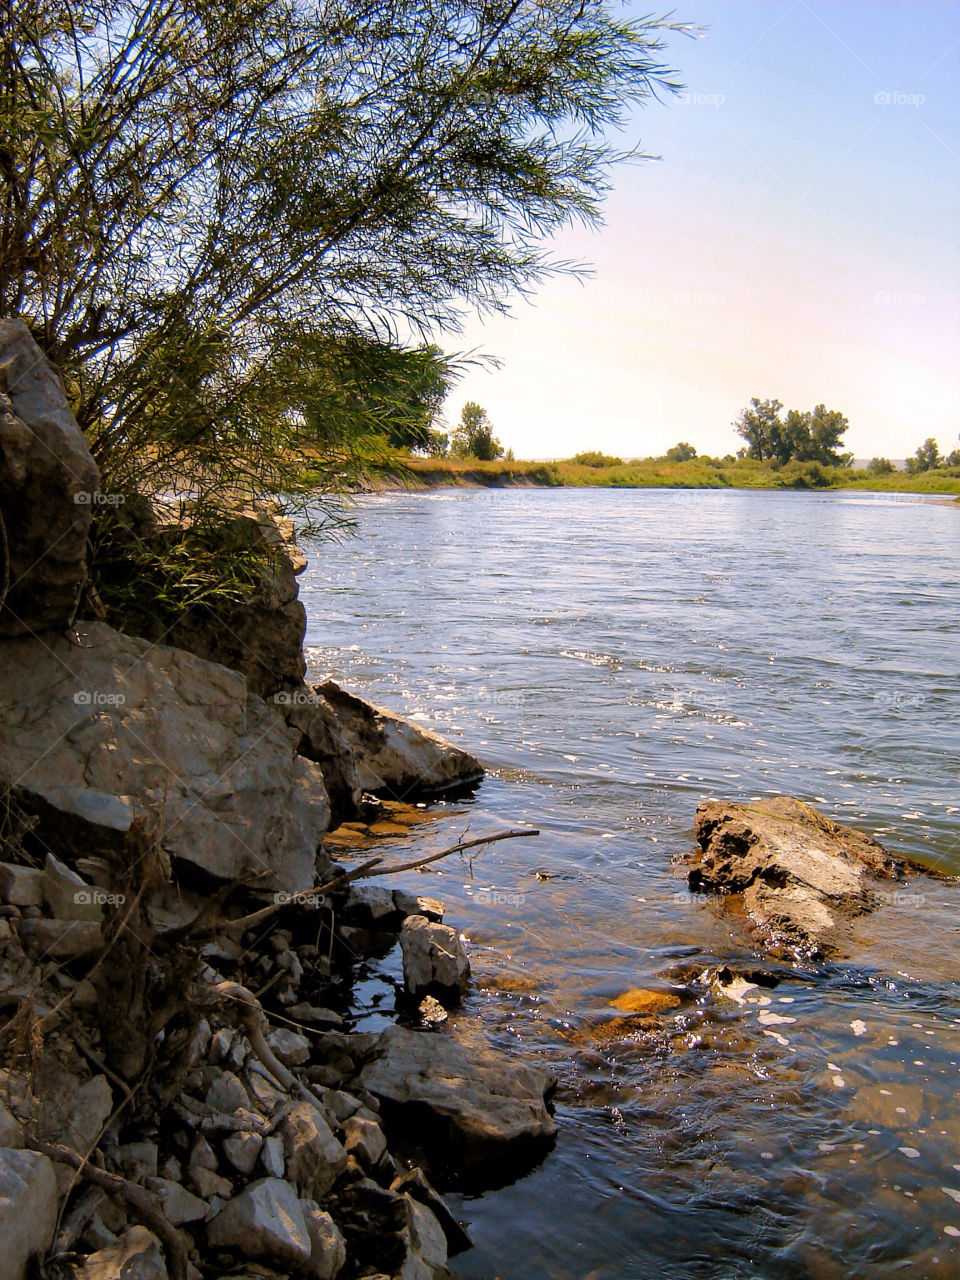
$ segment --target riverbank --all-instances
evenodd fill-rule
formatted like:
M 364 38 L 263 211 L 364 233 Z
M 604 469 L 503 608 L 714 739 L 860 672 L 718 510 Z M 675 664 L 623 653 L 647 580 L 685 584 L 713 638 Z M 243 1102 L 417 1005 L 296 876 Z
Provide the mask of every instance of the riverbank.
M 363 491 L 431 490 L 448 487 L 469 488 L 577 487 L 582 488 L 640 488 L 817 490 L 844 489 L 960 496 L 960 467 L 912 474 L 900 472 L 877 475 L 862 469 L 824 467 L 817 463 L 793 464 L 778 469 L 746 459 L 729 462 L 699 459 L 673 463 L 653 458 L 595 467 L 568 461 L 481 461 L 469 459 L 437 459 L 398 455 L 395 465 L 385 467 L 364 481 Z

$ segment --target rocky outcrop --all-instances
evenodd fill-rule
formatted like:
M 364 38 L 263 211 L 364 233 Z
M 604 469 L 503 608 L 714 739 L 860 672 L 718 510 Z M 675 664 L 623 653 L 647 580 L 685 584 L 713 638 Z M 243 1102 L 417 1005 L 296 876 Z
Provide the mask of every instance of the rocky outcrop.
M 836 822 L 793 797 L 776 797 L 745 804 L 710 802 L 698 806 L 695 833 L 700 846 L 687 877 L 692 890 L 736 895 L 759 928 L 762 938 L 773 950 L 786 945 L 810 954 L 841 950 L 849 920 L 875 907 L 880 881 L 901 876 L 905 866 L 869 835 Z
M 494 1186 L 512 1180 L 543 1155 L 556 1135 L 556 1124 L 546 1104 L 557 1082 L 548 1069 L 519 1062 L 487 1046 L 466 1046 L 441 1033 L 417 1032 L 394 1026 L 380 1034 L 371 1060 L 360 1072 L 359 1083 L 379 1100 L 389 1137 L 414 1141 L 428 1152 L 431 1170 L 443 1181 L 460 1180 L 474 1186 Z
M 0 513 L 4 535 L 0 542 L 0 635 L 21 635 L 49 629 L 62 629 L 71 624 L 86 577 L 86 552 L 92 512 L 99 496 L 99 475 L 87 444 L 67 404 L 59 379 L 21 320 L 0 320 Z
M 360 784 L 364 790 L 393 799 L 406 800 L 469 788 L 483 777 L 483 768 L 474 756 L 414 722 L 348 693 L 331 680 L 315 689 L 335 711 L 341 734 L 352 749 L 357 763 Z
M 323 774 L 335 820 L 355 817 L 361 802 L 362 790 L 358 765 L 353 746 L 342 730 L 338 716 L 329 702 L 314 688 L 304 685 L 297 688 L 288 688 L 275 693 L 271 700 L 289 726 L 298 733 L 298 753 L 318 764 Z
M 329 822 L 329 804 L 319 768 L 296 754 L 294 737 L 262 699 L 250 694 L 242 676 L 186 652 L 124 636 L 99 622 L 81 626 L 77 645 L 64 638 L 6 640 L 0 670 L 0 778 L 40 820 L 35 834 L 64 853 L 84 856 L 97 847 L 120 849 L 137 811 L 153 809 L 160 815 L 160 843 L 172 857 L 221 880 L 253 876 L 261 887 L 294 891 L 314 884 L 317 846 Z

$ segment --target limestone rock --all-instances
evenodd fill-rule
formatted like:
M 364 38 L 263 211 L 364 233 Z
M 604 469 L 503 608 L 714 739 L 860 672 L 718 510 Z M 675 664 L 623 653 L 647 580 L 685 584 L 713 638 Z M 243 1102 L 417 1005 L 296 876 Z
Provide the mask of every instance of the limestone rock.
M 303 1207 L 289 1182 L 274 1178 L 264 1178 L 251 1183 L 210 1221 L 207 1228 L 207 1241 L 211 1246 L 229 1249 L 241 1256 L 283 1266 L 298 1267 L 310 1259 L 312 1248 Z
M 223 1146 L 224 1155 L 234 1169 L 243 1174 L 250 1174 L 255 1166 L 263 1144 L 263 1139 L 256 1134 L 244 1131 L 240 1131 L 224 1139 Z
M 304 1268 L 304 1274 L 314 1280 L 333 1280 L 338 1275 L 346 1260 L 346 1249 L 343 1237 L 331 1216 L 322 1210 L 313 1201 L 303 1201 L 303 1210 L 311 1245 L 310 1257 Z
M 347 1154 L 316 1107 L 307 1102 L 297 1102 L 282 1120 L 280 1128 L 286 1160 L 286 1175 L 304 1196 L 319 1201 L 346 1168 Z
M 361 802 L 362 790 L 353 746 L 341 729 L 336 712 L 324 696 L 315 688 L 304 684 L 296 688 L 284 689 L 275 694 L 272 700 L 288 724 L 299 733 L 298 752 L 318 764 L 323 774 L 335 818 L 339 820 L 353 816 Z
M 42 871 L 36 868 L 7 863 L 0 863 L 0 899 L 9 904 L 19 906 L 39 906 L 43 900 L 44 887 Z
M 201 1221 L 207 1216 L 208 1208 L 206 1201 L 194 1195 L 176 1181 L 165 1178 L 150 1178 L 147 1182 L 147 1188 L 156 1194 L 160 1200 L 165 1215 L 172 1224 L 176 1226 Z
M 294 891 L 314 884 L 316 849 L 329 820 L 329 806 L 319 769 L 296 754 L 292 735 L 261 699 L 249 694 L 242 676 L 183 651 L 125 636 L 98 622 L 81 626 L 79 646 L 61 637 L 6 641 L 0 677 L 0 785 L 16 784 L 21 803 L 40 816 L 39 834 L 67 856 L 87 854 L 92 845 L 119 847 L 138 807 L 160 810 L 163 846 L 170 855 L 222 880 L 255 872 L 264 887 Z
M 836 822 L 792 797 L 772 797 L 747 804 L 705 803 L 697 809 L 696 834 L 700 847 L 688 876 L 691 889 L 742 895 L 742 905 L 761 928 L 765 942 L 771 947 L 794 946 L 807 953 L 840 950 L 849 920 L 873 908 L 880 879 L 899 876 L 904 866 L 869 835 Z
M 47 1157 L 28 1150 L 0 1149 L 0 1275 L 6 1280 L 23 1280 L 29 1259 L 46 1251 L 52 1242 L 57 1216 L 57 1185 L 53 1166 Z
M 462 1169 L 466 1180 L 474 1185 L 491 1187 L 518 1176 L 524 1164 L 539 1157 L 555 1138 L 556 1124 L 545 1104 L 556 1083 L 548 1069 L 516 1061 L 486 1045 L 462 1045 L 445 1034 L 390 1028 L 380 1034 L 373 1058 L 360 1072 L 359 1082 L 381 1101 L 381 1113 L 389 1138 L 413 1138 L 429 1151 L 433 1175 L 448 1179 Z
M 61 862 L 51 854 L 47 852 L 43 874 L 43 886 L 44 898 L 51 915 L 60 920 L 88 920 L 100 922 L 102 918 L 102 908 L 94 899 L 93 890 L 82 877 Z
M 466 987 L 470 972 L 469 962 L 462 939 L 454 929 L 413 914 L 404 920 L 400 936 L 405 986 L 412 995 L 418 995 L 427 991 L 435 991 L 450 995 L 461 993 Z
M 98 923 L 87 920 L 53 920 L 45 918 L 20 920 L 18 928 L 21 940 L 27 953 L 36 959 L 49 958 L 67 961 L 95 956 L 103 949 L 103 939 L 101 927 Z
M 467 752 L 410 720 L 349 694 L 329 680 L 317 689 L 336 713 L 341 733 L 352 748 L 360 771 L 360 782 L 364 789 L 390 798 L 406 800 L 468 788 L 482 778 L 483 770 L 478 760 Z
M 79 1280 L 166 1280 L 168 1275 L 159 1241 L 149 1230 L 142 1226 L 135 1226 L 128 1229 L 116 1242 L 97 1252 L 88 1256 L 79 1272 Z
M 10 1149 L 23 1147 L 23 1131 L 22 1124 L 7 1108 L 4 1104 L 0 1101 L 0 1149 L 6 1148 Z
M 68 626 L 72 621 L 86 577 L 86 551 L 91 519 L 99 488 L 98 471 L 85 440 L 69 408 L 58 377 L 21 321 L 9 319 L 0 321 L 0 506 L 9 554 L 9 589 L 0 611 L 0 635 L 20 635 Z
M 310 1041 L 302 1035 L 287 1028 L 275 1028 L 267 1038 L 271 1048 L 281 1062 L 288 1067 L 292 1066 L 301 1065 L 307 1061 L 310 1055 Z
M 380 1125 L 375 1122 L 354 1114 L 343 1121 L 344 1145 L 348 1155 L 354 1155 L 367 1168 L 375 1166 L 386 1150 L 387 1143 Z

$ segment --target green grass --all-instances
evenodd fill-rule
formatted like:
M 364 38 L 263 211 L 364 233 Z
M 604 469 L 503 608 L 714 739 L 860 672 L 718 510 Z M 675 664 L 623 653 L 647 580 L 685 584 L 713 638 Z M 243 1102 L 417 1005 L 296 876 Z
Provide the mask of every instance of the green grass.
M 579 487 L 649 488 L 751 488 L 800 490 L 813 489 L 859 489 L 882 492 L 904 492 L 960 495 L 960 468 L 937 469 L 913 476 L 900 472 L 876 476 L 862 469 L 822 467 L 818 464 L 791 463 L 780 469 L 748 459 L 729 462 L 699 458 L 683 462 L 647 459 L 602 466 L 580 464 L 573 460 L 553 462 L 504 461 L 482 462 L 470 459 L 438 459 L 398 456 L 390 480 L 415 486 L 438 487 L 469 484 L 494 486 L 527 485 Z

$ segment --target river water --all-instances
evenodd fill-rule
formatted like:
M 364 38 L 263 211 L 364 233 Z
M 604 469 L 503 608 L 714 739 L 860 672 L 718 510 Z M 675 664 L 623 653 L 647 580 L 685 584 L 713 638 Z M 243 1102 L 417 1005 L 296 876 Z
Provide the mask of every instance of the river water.
M 952 877 L 960 876 L 960 504 L 893 495 L 517 489 L 379 495 L 357 501 L 358 537 L 312 547 L 300 590 L 307 607 L 310 677 L 334 679 L 443 733 L 480 756 L 489 773 L 472 801 L 441 806 L 417 852 L 507 825 L 536 824 L 542 835 L 482 849 L 472 863 L 450 859 L 401 882 L 446 900 L 449 919 L 469 938 L 474 983 L 452 1033 L 476 1035 L 548 1062 L 558 1074 L 558 1147 L 536 1170 L 498 1190 L 454 1201 L 476 1244 L 451 1264 L 470 1280 L 740 1280 L 960 1276 L 960 879 L 916 875 L 857 925 L 849 959 L 783 974 L 779 985 L 720 992 L 709 978 L 719 964 L 750 971 L 763 961 L 738 919 L 688 889 L 674 858 L 691 847 L 694 812 L 700 800 L 792 793 Z M 393 952 L 357 986 L 367 1028 L 390 1020 L 400 959 Z M 610 1001 L 634 987 L 679 994 L 681 1002 L 653 1019 L 624 1020 Z

